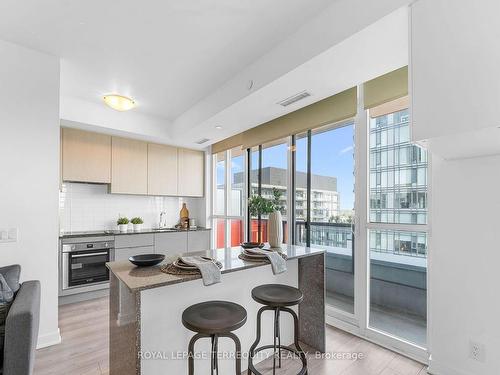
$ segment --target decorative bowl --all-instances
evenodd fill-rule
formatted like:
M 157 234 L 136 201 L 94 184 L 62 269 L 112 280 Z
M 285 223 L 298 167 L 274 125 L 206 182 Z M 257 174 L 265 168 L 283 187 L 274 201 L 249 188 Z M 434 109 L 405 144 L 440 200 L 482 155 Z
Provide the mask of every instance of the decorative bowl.
M 265 244 L 264 243 L 252 242 L 244 242 L 239 245 L 245 249 L 254 248 L 263 248 Z
M 152 266 L 156 265 L 160 263 L 165 259 L 165 255 L 161 254 L 140 254 L 142 255 L 137 255 L 129 257 L 129 261 L 133 264 L 139 267 L 145 267 Z

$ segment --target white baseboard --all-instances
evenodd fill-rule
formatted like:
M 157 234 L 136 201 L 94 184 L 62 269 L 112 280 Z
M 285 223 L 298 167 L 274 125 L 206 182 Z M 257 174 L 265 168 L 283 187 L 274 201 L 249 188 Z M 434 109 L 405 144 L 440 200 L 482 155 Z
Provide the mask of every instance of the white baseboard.
M 429 367 L 427 371 L 429 375 L 471 375 L 470 373 L 464 372 L 460 370 L 453 368 L 433 359 L 432 358 L 429 362 Z
M 41 335 L 38 336 L 37 347 L 37 349 L 39 349 L 47 347 L 61 343 L 61 337 L 59 328 L 55 331 L 47 334 Z

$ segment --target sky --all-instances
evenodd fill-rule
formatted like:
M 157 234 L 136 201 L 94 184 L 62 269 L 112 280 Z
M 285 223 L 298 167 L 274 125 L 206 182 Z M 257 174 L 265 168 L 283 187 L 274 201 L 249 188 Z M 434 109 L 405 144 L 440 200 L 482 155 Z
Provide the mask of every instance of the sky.
M 354 168 L 353 148 L 354 134 L 354 125 L 349 125 L 337 129 L 317 134 L 312 136 L 311 145 L 311 166 L 313 174 L 333 177 L 337 177 L 337 187 L 340 197 L 340 210 L 349 210 L 354 208 L 354 178 L 353 174 Z M 262 162 L 263 168 L 268 167 L 287 168 L 287 147 L 285 143 L 277 146 L 264 149 Z M 296 161 L 297 171 L 306 172 L 307 164 L 306 150 L 307 138 L 297 139 Z M 237 171 L 243 171 L 243 157 L 239 158 L 233 158 L 233 173 Z M 223 181 L 223 177 L 224 173 L 223 168 L 217 168 L 218 181 Z

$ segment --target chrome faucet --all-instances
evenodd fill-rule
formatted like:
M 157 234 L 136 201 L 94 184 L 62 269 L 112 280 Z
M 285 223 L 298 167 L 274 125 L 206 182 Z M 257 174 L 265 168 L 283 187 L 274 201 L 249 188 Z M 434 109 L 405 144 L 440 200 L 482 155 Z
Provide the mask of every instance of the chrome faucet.
M 166 223 L 166 212 L 164 211 L 163 210 L 160 214 L 159 228 L 166 228 L 167 224 Z

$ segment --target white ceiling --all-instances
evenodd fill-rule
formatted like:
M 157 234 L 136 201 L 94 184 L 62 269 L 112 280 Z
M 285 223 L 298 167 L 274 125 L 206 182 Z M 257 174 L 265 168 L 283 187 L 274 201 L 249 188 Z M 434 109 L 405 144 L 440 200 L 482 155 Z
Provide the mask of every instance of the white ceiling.
M 412 0 L 149 0 L 142 1 L 121 0 L 1 0 L 0 5 L 0 38 L 61 57 L 61 91 L 60 116 L 65 125 L 187 147 L 200 148 L 331 95 L 406 64 L 408 51 L 407 36 L 408 25 L 407 6 Z M 128 112 L 118 112 L 104 106 L 101 100 L 102 94 L 116 92 L 133 97 L 138 103 L 137 108 Z M 312 96 L 286 108 L 276 105 L 278 101 L 304 90 L 310 91 Z M 202 138 L 211 139 L 201 146 L 195 143 Z
M 212 92 L 248 65 L 267 52 L 330 4 L 333 0 L 188 0 L 158 0 L 136 1 L 86 0 L 82 1 L 56 0 L 2 0 L 0 4 L 0 38 L 62 57 L 61 96 L 72 97 L 98 103 L 103 93 L 116 92 L 134 97 L 138 104 L 137 111 L 173 120 Z

